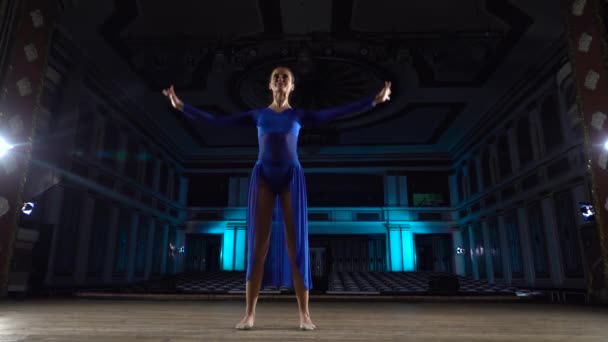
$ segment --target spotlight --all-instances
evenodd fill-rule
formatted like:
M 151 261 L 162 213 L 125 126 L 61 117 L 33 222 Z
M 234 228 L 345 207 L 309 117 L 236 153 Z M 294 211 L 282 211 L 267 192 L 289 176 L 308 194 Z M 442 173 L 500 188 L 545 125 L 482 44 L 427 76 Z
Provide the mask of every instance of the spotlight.
M 608 139 L 604 144 L 604 149 L 608 150 Z
M 13 146 L 8 144 L 4 139 L 0 137 L 0 157 L 4 156 L 8 151 L 9 150 L 13 148 Z
M 26 215 L 30 215 L 32 212 L 35 206 L 36 205 L 32 202 L 25 202 L 21 210 Z

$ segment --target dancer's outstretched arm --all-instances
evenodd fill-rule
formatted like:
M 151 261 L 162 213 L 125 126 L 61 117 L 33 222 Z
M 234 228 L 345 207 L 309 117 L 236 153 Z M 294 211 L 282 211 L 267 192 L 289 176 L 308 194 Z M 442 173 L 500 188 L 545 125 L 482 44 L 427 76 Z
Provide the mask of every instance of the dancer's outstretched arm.
M 168 97 L 173 107 L 192 119 L 204 121 L 214 125 L 228 126 L 232 125 L 249 124 L 253 122 L 253 111 L 244 112 L 230 115 L 217 117 L 209 113 L 194 107 L 182 101 L 175 93 L 173 86 L 172 86 L 167 89 L 163 90 L 163 94 Z
M 351 114 L 362 112 L 370 109 L 376 105 L 390 100 L 391 89 L 390 91 L 391 82 L 387 81 L 383 89 L 374 97 L 368 97 L 352 103 L 337 107 L 315 111 L 307 111 L 303 113 L 302 122 L 310 124 L 318 124 L 330 121 L 337 118 Z

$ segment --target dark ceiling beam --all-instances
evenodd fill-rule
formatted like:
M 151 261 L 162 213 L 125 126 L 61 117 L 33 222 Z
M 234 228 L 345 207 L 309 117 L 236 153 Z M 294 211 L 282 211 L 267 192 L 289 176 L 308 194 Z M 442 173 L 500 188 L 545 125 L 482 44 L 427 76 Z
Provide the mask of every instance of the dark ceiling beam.
M 331 33 L 337 37 L 342 37 L 347 36 L 352 33 L 351 25 L 353 13 L 353 6 L 354 0 L 332 0 L 332 10 Z
M 450 108 L 449 112 L 441 123 L 436 129 L 433 133 L 430 138 L 427 142 L 427 144 L 436 144 L 441 137 L 444 133 L 463 112 L 466 107 L 466 103 L 455 103 L 449 104 L 449 108 Z
M 508 23 L 510 29 L 505 37 L 496 48 L 490 59 L 479 72 L 475 80 L 480 83 L 487 81 L 492 73 L 496 70 L 499 65 L 511 51 L 517 42 L 521 39 L 532 24 L 534 20 L 522 10 L 514 5 L 508 0 L 504 0 L 498 1 L 494 0 L 485 2 L 487 11 L 504 22 Z
M 483 61 L 483 65 L 472 80 L 468 81 L 441 81 L 436 79 L 435 72 L 433 68 L 418 49 L 411 49 L 413 64 L 420 77 L 421 86 L 426 87 L 480 87 L 491 78 L 492 74 L 498 69 L 503 62 L 507 61 L 510 54 L 518 41 L 522 38 L 533 22 L 533 18 L 529 16 L 522 10 L 511 3 L 510 0 L 489 0 L 485 1 L 486 11 L 491 15 L 497 18 L 508 25 L 508 29 L 504 32 L 504 36 L 499 42 L 495 49 L 488 53 L 488 58 Z M 497 32 L 480 30 L 478 33 L 480 37 L 486 36 L 491 39 Z
M 280 35 L 284 33 L 281 10 L 280 0 L 258 0 L 258 4 L 262 18 L 263 25 L 265 34 L 274 35 Z
M 136 0 L 114 0 L 114 10 L 104 23 L 100 26 L 99 31 L 103 38 L 111 45 L 114 50 L 120 54 L 128 61 L 130 58 L 127 45 L 120 38 L 120 33 L 124 30 L 136 19 L 139 14 L 138 4 Z

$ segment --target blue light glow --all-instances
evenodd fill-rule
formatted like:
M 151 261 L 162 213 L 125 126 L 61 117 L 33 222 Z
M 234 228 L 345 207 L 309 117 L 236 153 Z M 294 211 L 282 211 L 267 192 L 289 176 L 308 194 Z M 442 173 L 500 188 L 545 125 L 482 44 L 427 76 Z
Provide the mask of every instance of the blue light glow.
M 13 148 L 13 146 L 7 143 L 4 139 L 0 137 L 0 157 L 4 156 L 8 151 L 9 150 Z
M 236 232 L 235 258 L 235 264 L 234 269 L 238 271 L 245 271 L 245 259 L 246 237 L 246 229 L 237 229 Z
M 394 230 L 389 230 L 390 245 L 391 267 L 391 271 L 402 271 L 403 269 L 401 251 L 401 243 L 400 234 L 399 230 Z
M 415 252 L 413 234 L 411 231 L 403 230 L 401 231 L 402 245 L 403 267 L 403 271 L 414 271 L 415 267 L 415 262 L 414 260 L 415 256 Z
M 229 271 L 234 270 L 234 250 L 235 234 L 234 229 L 226 229 L 223 234 L 222 251 L 222 270 Z

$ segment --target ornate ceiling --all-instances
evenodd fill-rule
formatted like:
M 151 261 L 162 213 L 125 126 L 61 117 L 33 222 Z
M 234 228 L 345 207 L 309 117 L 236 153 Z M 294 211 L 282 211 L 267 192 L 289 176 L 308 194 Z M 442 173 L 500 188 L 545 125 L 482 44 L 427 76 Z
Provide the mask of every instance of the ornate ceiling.
M 323 146 L 360 146 L 381 145 L 408 146 L 414 151 L 429 150 L 444 154 L 468 133 L 467 128 L 480 119 L 525 75 L 524 71 L 534 67 L 561 36 L 559 5 L 547 0 L 533 2 L 498 0 L 429 0 L 423 1 L 359 0 L 225 0 L 221 2 L 173 0 L 170 4 L 154 1 L 116 0 L 95 4 L 81 4 L 71 10 L 72 19 L 65 22 L 66 29 L 75 27 L 77 13 L 95 13 L 95 20 L 91 20 L 92 31 L 108 53 L 114 55 L 142 86 L 138 93 L 138 97 L 157 96 L 163 87 L 173 83 L 179 95 L 189 103 L 219 115 L 266 106 L 270 99 L 267 86 L 270 70 L 277 65 L 286 65 L 294 70 L 297 84 L 293 99 L 294 105 L 307 108 L 323 108 L 342 104 L 377 93 L 385 80 L 392 80 L 394 94 L 390 103 L 365 113 L 356 114 L 320 127 L 307 128 L 302 132 L 301 143 Z M 169 137 L 184 134 L 192 138 L 189 142 L 175 141 L 188 153 L 183 157 L 197 159 L 197 152 L 213 147 L 255 147 L 256 131 L 235 130 L 229 134 L 186 119 L 171 112 L 166 106 L 153 115 L 170 117 L 174 124 L 165 126 Z

